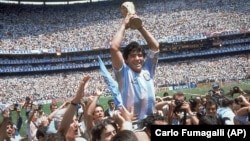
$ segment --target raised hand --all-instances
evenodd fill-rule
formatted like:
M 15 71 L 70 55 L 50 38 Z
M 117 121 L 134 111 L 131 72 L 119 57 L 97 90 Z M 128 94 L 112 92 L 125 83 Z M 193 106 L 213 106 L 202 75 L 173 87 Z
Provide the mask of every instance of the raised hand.
M 84 98 L 84 91 L 87 87 L 87 85 L 86 85 L 88 81 L 90 78 L 90 76 L 89 75 L 85 75 L 82 81 L 81 81 L 77 91 L 76 95 L 73 99 L 72 102 L 75 103 L 80 103 L 80 101 L 82 98 L 83 96 Z

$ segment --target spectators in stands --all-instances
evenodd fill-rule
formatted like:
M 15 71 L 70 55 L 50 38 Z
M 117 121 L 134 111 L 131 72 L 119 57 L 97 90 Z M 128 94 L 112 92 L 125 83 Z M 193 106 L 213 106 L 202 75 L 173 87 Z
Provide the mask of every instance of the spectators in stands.
M 75 95 L 78 85 L 76 82 L 83 74 L 89 74 L 93 77 L 89 81 L 90 85 L 99 84 L 104 86 L 104 91 L 108 90 L 99 70 L 88 70 L 66 73 L 40 74 L 25 76 L 3 76 L 1 82 L 0 103 L 10 105 L 14 103 L 18 103 L 23 104 L 27 113 L 27 117 L 31 116 L 27 123 L 27 127 L 33 130 L 27 130 L 30 140 L 50 139 L 55 141 L 52 134 L 57 134 L 56 138 L 60 141 L 60 137 L 72 140 L 79 140 L 90 139 L 89 134 L 83 139 L 78 127 L 81 120 L 85 120 L 86 128 L 86 132 L 94 134 L 93 140 L 98 139 L 104 139 L 104 135 L 108 129 L 112 129 L 108 136 L 108 140 L 115 139 L 119 136 L 128 135 L 127 131 L 119 132 L 118 127 L 122 128 L 131 123 L 131 113 L 123 114 L 114 113 L 115 122 L 120 123 L 119 126 L 112 128 L 105 128 L 112 123 L 105 118 L 104 113 L 103 105 L 97 105 L 99 96 L 94 97 L 87 95 L 92 93 L 93 89 L 90 87 L 86 90 L 85 96 L 89 97 L 88 102 L 83 108 L 83 114 L 88 114 L 90 118 L 83 117 L 78 119 L 75 115 L 76 106 L 80 101 L 83 96 L 79 92 Z M 120 5 L 108 2 L 103 5 L 95 4 L 59 6 L 55 7 L 28 6 L 22 5 L 16 6 L 0 5 L 0 9 L 4 11 L 0 14 L 3 19 L 0 24 L 0 53 L 12 51 L 16 49 L 20 51 L 27 50 L 37 53 L 55 52 L 59 54 L 65 51 L 75 51 L 90 50 L 100 48 L 110 48 L 111 38 L 111 33 L 118 29 L 122 19 L 121 15 L 117 9 Z M 147 0 L 140 3 L 137 7 L 137 12 L 142 13 L 141 18 L 146 22 L 143 26 L 151 32 L 155 37 L 157 41 L 172 42 L 182 39 L 188 40 L 200 38 L 219 36 L 219 35 L 240 33 L 242 30 L 250 27 L 249 20 L 250 19 L 249 12 L 250 1 L 242 0 L 236 2 L 227 0 L 218 2 L 210 1 L 173 1 L 157 0 L 157 2 L 151 0 Z M 227 55 L 212 58 L 175 60 L 174 62 L 160 62 L 156 68 L 155 77 L 155 86 L 165 85 L 169 86 L 192 82 L 196 83 L 203 82 L 225 81 L 223 82 L 238 81 L 245 79 L 248 74 L 247 69 L 249 69 L 249 53 L 242 55 Z M 249 125 L 249 99 L 245 97 L 248 91 L 239 89 L 232 88 L 231 93 L 240 93 L 244 97 L 242 101 L 238 99 L 238 109 L 233 109 L 237 100 L 230 97 L 222 100 L 222 106 L 208 98 L 205 107 L 205 116 L 198 119 L 196 117 L 198 112 L 191 111 L 191 105 L 186 100 L 184 94 L 175 94 L 173 98 L 169 97 L 154 105 L 160 112 L 162 109 L 164 114 L 152 117 L 150 115 L 146 127 L 145 132 L 141 133 L 135 132 L 137 137 L 143 141 L 150 140 L 150 130 L 149 125 L 156 124 L 164 124 L 175 125 L 185 124 L 189 121 L 184 120 L 185 115 L 183 110 L 188 113 L 188 117 L 193 121 L 192 124 L 205 124 L 214 125 L 218 116 L 224 120 L 226 124 L 238 124 Z M 0 140 L 20 137 L 12 134 L 21 128 L 14 129 L 15 125 L 10 122 L 10 111 L 5 109 L 1 111 L 3 120 L 0 125 L 0 132 L 5 134 L 0 134 Z M 35 105 L 42 103 L 51 103 L 51 99 L 56 99 L 60 102 L 66 102 L 60 106 L 52 102 L 51 108 L 51 112 L 48 117 L 48 123 L 43 124 L 47 117 L 42 116 L 43 120 L 39 118 Z M 146 43 L 143 37 L 134 30 L 127 30 L 126 35 L 120 45 L 125 46 L 132 41 L 136 41 L 141 45 Z M 17 70 L 28 70 L 33 69 L 29 63 L 32 62 L 37 63 L 40 59 L 31 57 L 27 60 L 23 59 L 23 65 L 19 67 L 11 65 L 5 68 L 0 68 L 0 71 Z M 66 63 L 53 66 L 54 68 L 71 67 L 83 64 Z M 55 57 L 53 60 L 49 57 L 48 61 L 59 60 L 63 62 L 72 58 Z M 89 54 L 79 59 L 90 60 L 95 56 L 94 52 Z M 231 39 L 230 41 L 223 41 L 221 45 L 227 45 L 240 41 Z M 46 69 L 52 65 L 47 65 L 41 64 L 35 69 Z M 104 54 L 102 57 L 106 58 L 107 64 L 111 64 L 109 58 L 111 54 Z M 231 50 L 240 47 L 236 45 L 227 49 Z M 169 54 L 165 53 L 160 57 L 168 57 Z M 90 65 L 99 65 L 95 62 L 90 62 Z M 9 61 L 2 57 L 0 61 Z M 182 54 L 189 54 L 194 52 L 185 52 Z M 82 83 L 81 82 L 80 87 L 82 93 Z M 21 60 L 15 59 L 16 63 Z M 73 96 L 73 101 L 69 101 Z M 94 13 L 92 9 L 96 9 Z M 62 116 L 66 113 L 67 116 Z
M 117 8 L 119 8 L 121 3 L 108 1 L 107 2 L 92 4 L 82 4 L 52 7 L 54 6 L 31 6 L 23 5 L 19 6 L 7 5 L 1 5 L 1 9 L 6 12 L 2 13 L 5 20 L 2 20 L 1 25 L 1 29 L 5 34 L 1 34 L 1 48 L 9 50 L 16 49 L 25 50 L 42 50 L 46 51 L 51 49 L 61 51 L 69 47 L 73 49 L 85 48 L 87 49 L 104 48 L 108 48 L 112 37 L 108 34 L 101 34 L 104 33 L 113 33 L 119 26 L 120 21 L 123 17 Z M 181 37 L 187 39 L 193 36 L 196 37 L 203 37 L 217 35 L 224 32 L 227 34 L 227 31 L 232 31 L 232 33 L 237 33 L 243 30 L 250 29 L 248 9 L 250 2 L 246 0 L 239 0 L 236 5 L 233 1 L 221 1 L 217 2 L 209 1 L 198 1 L 194 0 L 188 1 L 167 1 L 163 0 L 153 1 L 147 1 L 137 1 L 137 12 L 141 14 L 142 19 L 146 19 L 146 28 L 151 29 L 157 40 L 164 39 L 171 36 L 170 41 L 177 40 Z M 131 41 L 136 40 L 144 43 L 144 39 L 133 31 L 130 31 L 125 39 L 125 44 Z M 36 15 L 39 11 L 43 14 Z M 94 8 L 96 12 L 92 12 Z

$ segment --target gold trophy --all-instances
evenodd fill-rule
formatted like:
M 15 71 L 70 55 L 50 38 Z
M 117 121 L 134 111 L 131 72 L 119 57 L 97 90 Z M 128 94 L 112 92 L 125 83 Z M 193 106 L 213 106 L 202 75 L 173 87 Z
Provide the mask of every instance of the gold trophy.
M 131 17 L 129 20 L 129 27 L 132 29 L 137 29 L 141 27 L 142 25 L 142 20 L 136 15 L 135 4 L 134 6 L 133 2 L 132 2 L 126 1 L 128 2 L 124 2 L 121 6 L 121 10 L 123 17 L 126 17 L 128 13 L 136 16 Z

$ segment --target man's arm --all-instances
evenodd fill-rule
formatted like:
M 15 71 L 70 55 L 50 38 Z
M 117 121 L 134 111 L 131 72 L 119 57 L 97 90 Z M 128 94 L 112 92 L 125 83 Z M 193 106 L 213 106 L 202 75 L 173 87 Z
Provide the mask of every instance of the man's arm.
M 72 124 L 73 117 L 76 111 L 76 106 L 79 102 L 80 103 L 81 98 L 84 97 L 84 92 L 85 86 L 87 82 L 90 78 L 89 74 L 88 76 L 87 74 L 80 83 L 80 87 L 79 85 L 77 92 L 75 96 L 72 100 L 70 105 L 68 106 L 66 111 L 61 122 L 60 127 L 59 125 L 59 129 L 58 131 L 65 135 L 66 135 L 68 129 L 69 129 L 71 122 Z
M 119 70 L 121 68 L 124 61 L 122 54 L 120 50 L 120 48 L 125 32 L 125 31 L 128 27 L 129 19 L 131 16 L 127 15 L 126 18 L 125 18 L 123 23 L 120 28 L 116 33 L 113 38 L 111 43 L 111 47 L 110 49 L 112 65 L 115 69 Z
M 159 45 L 158 41 L 154 38 L 152 34 L 142 26 L 142 27 L 137 30 L 142 34 L 142 35 L 147 42 L 151 50 L 156 51 L 160 50 L 159 49 Z

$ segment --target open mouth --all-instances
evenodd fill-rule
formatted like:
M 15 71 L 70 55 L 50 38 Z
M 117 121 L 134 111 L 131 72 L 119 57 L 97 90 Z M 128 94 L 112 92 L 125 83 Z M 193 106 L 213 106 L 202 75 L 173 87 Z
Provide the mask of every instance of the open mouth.
M 12 132 L 11 131 L 7 131 L 7 135 L 8 137 L 12 137 Z

